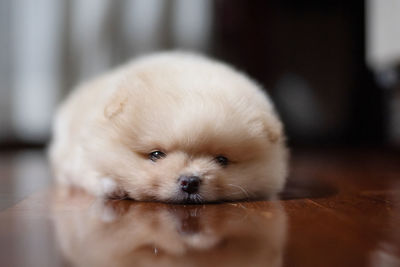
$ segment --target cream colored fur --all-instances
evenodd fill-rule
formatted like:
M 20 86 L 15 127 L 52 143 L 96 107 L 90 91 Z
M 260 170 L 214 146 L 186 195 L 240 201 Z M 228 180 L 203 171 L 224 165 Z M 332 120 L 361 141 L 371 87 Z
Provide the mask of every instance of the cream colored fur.
M 128 196 L 137 200 L 155 200 L 171 202 L 183 202 L 189 199 L 186 192 L 181 192 L 177 181 L 180 175 L 195 175 L 201 178 L 200 191 L 189 200 L 202 201 L 233 200 L 269 196 L 281 191 L 287 175 L 287 153 L 282 125 L 269 99 L 255 82 L 227 65 L 195 54 L 178 52 L 166 52 L 141 58 L 78 87 L 61 106 L 55 119 L 53 140 L 50 147 L 50 158 L 58 181 L 63 184 L 78 186 L 96 195 L 121 197 Z M 153 150 L 160 150 L 166 153 L 166 157 L 153 163 L 147 156 Z M 226 167 L 220 166 L 214 159 L 218 154 L 226 157 L 231 161 Z

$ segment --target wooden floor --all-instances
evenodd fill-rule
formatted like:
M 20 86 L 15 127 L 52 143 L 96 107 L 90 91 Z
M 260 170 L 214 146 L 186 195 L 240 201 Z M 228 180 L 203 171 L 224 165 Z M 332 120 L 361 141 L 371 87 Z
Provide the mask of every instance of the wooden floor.
M 174 205 L 128 201 L 102 201 L 94 199 L 81 192 L 64 193 L 49 186 L 51 179 L 43 153 L 36 151 L 24 151 L 0 155 L 0 266 L 198 266 L 356 266 L 387 267 L 400 266 L 400 156 L 393 153 L 369 150 L 326 150 L 301 150 L 294 153 L 290 181 L 280 200 L 228 203 L 204 205 Z

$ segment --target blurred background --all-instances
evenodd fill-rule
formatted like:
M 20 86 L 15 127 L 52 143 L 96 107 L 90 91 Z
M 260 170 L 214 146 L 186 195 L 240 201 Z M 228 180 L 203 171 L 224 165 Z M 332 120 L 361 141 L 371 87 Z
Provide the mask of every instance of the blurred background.
M 40 147 L 46 144 L 50 137 L 51 120 L 57 105 L 76 84 L 139 55 L 161 50 L 180 49 L 197 51 L 230 63 L 249 74 L 261 83 L 274 100 L 287 129 L 291 146 L 320 146 L 324 145 L 343 146 L 380 146 L 400 148 L 400 0 L 308 1 L 284 0 L 269 1 L 223 0 L 81 0 L 0 0 L 0 149 L 11 149 L 21 147 Z

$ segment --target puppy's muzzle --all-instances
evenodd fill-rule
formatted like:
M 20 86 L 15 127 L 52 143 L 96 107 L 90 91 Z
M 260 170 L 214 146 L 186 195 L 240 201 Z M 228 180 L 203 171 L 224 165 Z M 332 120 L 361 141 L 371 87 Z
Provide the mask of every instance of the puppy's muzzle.
M 178 180 L 179 185 L 182 191 L 186 192 L 189 194 L 193 194 L 198 192 L 200 185 L 201 181 L 199 177 L 197 176 L 180 176 Z

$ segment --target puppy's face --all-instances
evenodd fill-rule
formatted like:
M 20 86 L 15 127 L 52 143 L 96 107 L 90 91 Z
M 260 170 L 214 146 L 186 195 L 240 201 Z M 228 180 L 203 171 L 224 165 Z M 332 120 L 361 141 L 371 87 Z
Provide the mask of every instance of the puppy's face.
M 152 77 L 151 82 L 141 79 L 129 82 L 129 86 L 120 88 L 113 96 L 106 108 L 104 120 L 100 123 L 102 134 L 96 143 L 105 152 L 99 165 L 104 176 L 110 178 L 117 183 L 118 192 L 138 200 L 156 200 L 170 202 L 203 202 L 261 197 L 279 191 L 283 184 L 286 173 L 286 158 L 282 143 L 280 124 L 272 119 L 269 113 L 260 106 L 250 104 L 251 96 L 229 97 L 215 93 L 198 94 L 178 89 L 184 86 L 171 79 L 169 86 L 157 82 L 157 77 Z

